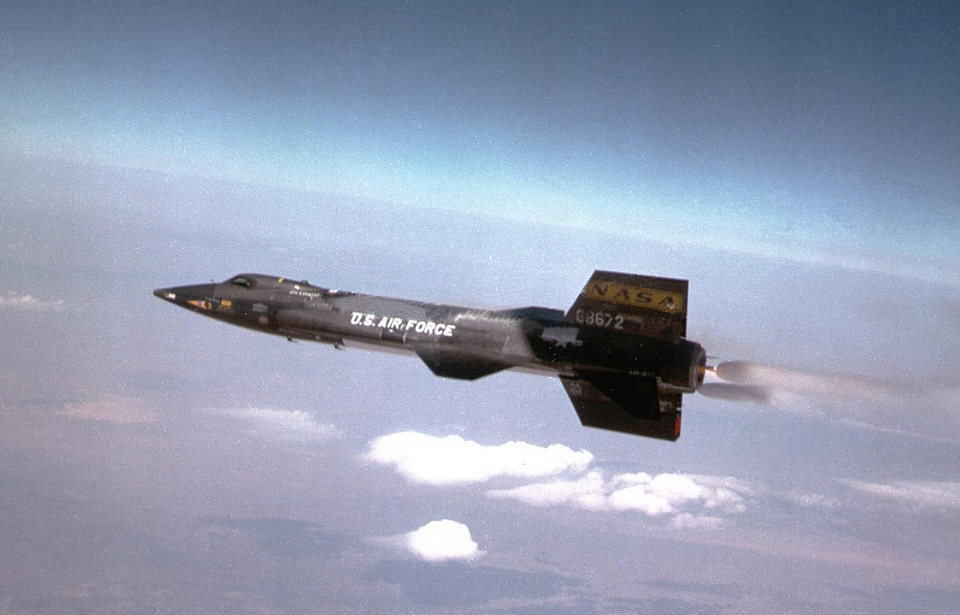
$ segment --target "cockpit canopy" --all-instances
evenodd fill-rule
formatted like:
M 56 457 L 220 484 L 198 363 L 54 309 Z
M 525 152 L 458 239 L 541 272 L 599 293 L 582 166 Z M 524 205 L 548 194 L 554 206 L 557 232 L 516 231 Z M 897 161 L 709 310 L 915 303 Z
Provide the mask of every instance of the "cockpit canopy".
M 228 284 L 249 289 L 281 289 L 300 290 L 320 292 L 325 292 L 325 289 L 312 285 L 305 280 L 297 281 L 281 277 L 258 274 L 240 274 L 226 281 L 225 284 Z

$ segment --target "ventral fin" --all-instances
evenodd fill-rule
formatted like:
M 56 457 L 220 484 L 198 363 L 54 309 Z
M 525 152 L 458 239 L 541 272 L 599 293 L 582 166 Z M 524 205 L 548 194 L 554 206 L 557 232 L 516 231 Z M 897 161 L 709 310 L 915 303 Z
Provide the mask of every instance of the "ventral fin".
M 459 350 L 424 344 L 415 348 L 416 353 L 420 358 L 435 375 L 448 378 L 463 380 L 474 380 L 507 369 L 511 366 L 488 358 L 469 354 Z
M 561 381 L 583 425 L 596 428 L 665 440 L 674 441 L 679 438 L 681 427 L 681 412 L 682 396 L 678 394 L 657 392 L 655 400 L 647 384 L 622 382 L 617 384 L 596 378 L 597 385 L 582 377 L 561 377 Z M 634 397 L 630 398 L 634 383 L 639 385 Z M 620 402 L 611 399 L 608 393 L 620 397 Z

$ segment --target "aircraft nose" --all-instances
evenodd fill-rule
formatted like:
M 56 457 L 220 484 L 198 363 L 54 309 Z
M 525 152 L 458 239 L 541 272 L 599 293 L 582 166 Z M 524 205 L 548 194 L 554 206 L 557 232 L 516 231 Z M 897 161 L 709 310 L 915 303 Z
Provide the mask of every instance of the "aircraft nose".
M 170 301 L 175 301 L 176 297 L 176 293 L 172 289 L 166 288 L 158 288 L 153 291 L 153 293 L 156 297 Z
M 153 294 L 158 297 L 179 306 L 187 307 L 202 308 L 213 296 L 216 284 L 201 284 L 197 285 L 180 286 L 154 289 Z

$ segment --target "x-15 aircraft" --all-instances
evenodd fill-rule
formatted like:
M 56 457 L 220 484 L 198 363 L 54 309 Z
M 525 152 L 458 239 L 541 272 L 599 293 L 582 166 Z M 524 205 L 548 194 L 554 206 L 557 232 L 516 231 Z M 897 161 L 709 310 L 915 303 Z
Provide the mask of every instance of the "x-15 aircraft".
M 259 274 L 240 274 L 224 282 L 157 289 L 153 294 L 172 303 L 225 322 L 293 339 L 317 341 L 340 347 L 360 347 L 414 353 L 438 376 L 472 381 L 508 368 L 559 377 L 583 425 L 673 441 L 680 435 L 682 394 L 695 392 L 703 382 L 707 356 L 701 345 L 685 339 L 688 281 L 596 270 L 569 310 L 529 307 L 493 311 L 373 296 L 318 287 L 306 282 Z

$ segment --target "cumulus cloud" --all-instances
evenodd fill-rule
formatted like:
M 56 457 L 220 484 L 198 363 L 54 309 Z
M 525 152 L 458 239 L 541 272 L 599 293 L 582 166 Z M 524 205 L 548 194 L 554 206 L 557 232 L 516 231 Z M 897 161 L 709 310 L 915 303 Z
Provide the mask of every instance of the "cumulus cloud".
M 415 483 L 438 485 L 481 483 L 498 476 L 535 478 L 582 472 L 593 459 L 593 455 L 585 450 L 575 451 L 565 446 L 557 444 L 544 447 L 521 442 L 510 442 L 500 445 L 484 445 L 455 436 L 437 437 L 415 432 L 401 432 L 380 437 L 371 442 L 366 458 L 378 464 L 394 466 L 398 472 L 408 480 Z
M 856 481 L 843 481 L 850 487 L 860 492 L 909 506 L 960 510 L 960 482 L 896 482 L 889 484 L 885 484 Z
M 569 505 L 590 510 L 602 510 L 607 508 L 602 472 L 592 471 L 578 479 L 564 479 L 526 485 L 509 489 L 491 490 L 486 494 L 495 498 L 511 499 L 531 505 L 545 507 L 550 506 Z
M 489 496 L 502 499 L 511 499 L 535 506 L 565 506 L 602 511 L 636 511 L 652 517 L 678 513 L 687 506 L 733 513 L 742 512 L 745 508 L 745 497 L 751 493 L 748 487 L 733 479 L 718 477 L 701 477 L 667 473 L 652 476 L 646 473 L 620 474 L 606 479 L 601 471 L 595 470 L 576 480 L 555 480 L 506 489 L 487 491 Z M 689 527 L 694 519 L 702 519 L 689 513 L 679 521 Z M 700 528 L 708 524 L 700 523 Z
M 62 310 L 65 302 L 61 300 L 41 300 L 28 295 L 8 292 L 0 298 L 0 308 L 16 309 L 18 310 L 38 312 L 49 312 Z
M 402 544 L 415 556 L 425 561 L 432 562 L 440 562 L 452 560 L 468 560 L 482 554 L 477 543 L 473 539 L 469 529 L 465 524 L 446 519 L 430 522 L 416 530 L 400 537 Z
M 93 400 L 68 404 L 62 408 L 61 413 L 74 419 L 98 421 L 119 424 L 142 423 L 157 421 L 157 415 L 140 400 L 121 397 L 109 396 Z
M 254 425 L 258 433 L 283 439 L 304 440 L 325 440 L 339 436 L 339 431 L 333 424 L 325 424 L 318 421 L 310 413 L 298 410 L 290 411 L 265 408 L 252 408 L 227 411 L 229 415 L 246 421 Z
M 391 466 L 409 482 L 442 486 L 484 483 L 494 478 L 515 479 L 523 484 L 514 487 L 486 490 L 487 497 L 514 501 L 537 507 L 569 507 L 595 511 L 634 511 L 651 517 L 670 516 L 672 526 L 683 528 L 714 528 L 723 520 L 706 512 L 733 514 L 745 511 L 747 499 L 754 494 L 748 485 L 734 478 L 666 473 L 655 475 L 644 473 L 621 473 L 608 477 L 602 470 L 589 467 L 594 456 L 586 450 L 575 451 L 559 444 L 543 447 L 521 442 L 510 442 L 500 445 L 484 445 L 455 436 L 437 437 L 414 432 L 402 432 L 380 437 L 371 442 L 366 457 L 373 462 Z

